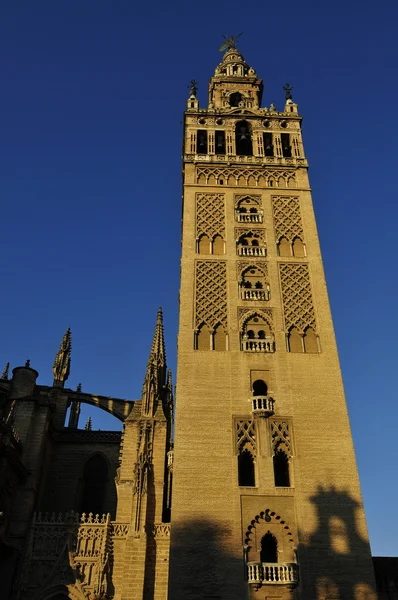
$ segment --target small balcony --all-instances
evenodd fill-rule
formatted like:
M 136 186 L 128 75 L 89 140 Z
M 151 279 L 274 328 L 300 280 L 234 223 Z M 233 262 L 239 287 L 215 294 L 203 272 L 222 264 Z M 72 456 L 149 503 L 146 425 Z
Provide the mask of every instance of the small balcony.
M 267 251 L 265 246 L 256 246 L 242 245 L 238 245 L 237 248 L 237 253 L 239 256 L 256 257 L 264 257 L 267 255 Z
M 240 289 L 240 296 L 242 300 L 261 301 L 270 301 L 270 289 L 268 285 L 265 289 L 253 288 L 253 289 L 242 287 Z
M 299 581 L 299 566 L 295 563 L 258 563 L 250 562 L 247 564 L 248 576 L 248 583 L 259 586 L 264 585 L 285 585 L 287 584 L 293 587 L 296 587 Z
M 238 222 L 245 223 L 263 223 L 263 211 L 261 210 L 262 211 L 250 212 L 244 212 L 236 211 L 236 219 Z
M 273 398 L 269 396 L 254 396 L 249 400 L 252 405 L 252 412 L 253 416 L 264 417 L 266 418 L 274 415 L 274 404 L 275 402 Z
M 259 353 L 273 353 L 275 350 L 275 342 L 273 337 L 267 337 L 260 339 L 256 338 L 252 339 L 244 335 L 241 342 L 241 348 L 243 351 Z

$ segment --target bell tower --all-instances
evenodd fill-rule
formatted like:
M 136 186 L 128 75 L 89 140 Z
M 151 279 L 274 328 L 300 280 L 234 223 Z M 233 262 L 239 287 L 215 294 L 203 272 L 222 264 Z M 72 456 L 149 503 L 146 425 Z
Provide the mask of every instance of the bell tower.
M 208 106 L 200 109 L 193 80 L 184 119 L 183 184 L 183 219 L 174 469 L 169 598 L 173 600 L 236 600 L 350 598 L 372 600 L 375 596 L 372 565 L 358 476 L 313 209 L 301 131 L 302 120 L 289 85 L 285 85 L 285 103 L 280 111 L 272 104 L 262 107 L 263 83 L 236 47 L 234 37 L 226 41 L 226 50 L 209 83 Z

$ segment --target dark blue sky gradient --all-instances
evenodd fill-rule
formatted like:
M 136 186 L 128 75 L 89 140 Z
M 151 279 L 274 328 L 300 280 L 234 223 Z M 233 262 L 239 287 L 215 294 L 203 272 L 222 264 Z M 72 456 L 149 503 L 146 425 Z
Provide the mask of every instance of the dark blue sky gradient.
M 304 144 L 311 166 L 310 175 L 373 552 L 380 555 L 398 554 L 396 451 L 397 392 L 395 378 L 397 370 L 397 165 L 397 2 L 333 2 L 238 3 L 234 0 L 216 3 L 158 2 L 63 0 L 17 0 L 0 3 L 0 93 L 1 313 L 0 362 L 18 366 L 30 358 L 42 384 L 51 384 L 53 359 L 67 325 L 73 329 L 72 370 L 68 385 L 74 389 L 79 381 L 85 391 L 134 399 L 140 395 L 158 305 L 163 305 L 169 364 L 175 370 L 181 210 L 181 123 L 191 77 L 198 79 L 201 107 L 206 105 L 208 80 L 222 56 L 217 51 L 222 35 L 244 32 L 239 45 L 246 59 L 264 79 L 264 105 L 283 109 L 283 83 L 294 84 L 293 96 L 304 116 Z M 92 415 L 94 428 L 115 428 L 114 421 L 89 407 L 82 416 Z

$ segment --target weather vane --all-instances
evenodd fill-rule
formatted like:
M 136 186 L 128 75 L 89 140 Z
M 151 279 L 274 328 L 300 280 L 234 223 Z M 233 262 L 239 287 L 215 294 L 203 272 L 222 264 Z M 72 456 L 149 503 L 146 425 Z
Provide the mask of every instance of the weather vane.
M 285 94 L 285 100 L 292 100 L 292 97 L 291 90 L 294 88 L 290 86 L 289 83 L 285 83 L 287 84 L 282 88 L 284 89 L 286 93 Z
M 222 36 L 226 39 L 225 40 L 221 46 L 220 45 L 219 51 L 222 52 L 225 50 L 230 49 L 235 49 L 236 47 L 236 40 L 244 33 L 242 32 L 235 36 L 230 36 L 228 37 L 224 35 Z
M 197 88 L 197 81 L 194 79 L 193 78 L 190 82 L 190 85 L 186 86 L 190 89 L 190 95 L 192 95 L 196 96 Z

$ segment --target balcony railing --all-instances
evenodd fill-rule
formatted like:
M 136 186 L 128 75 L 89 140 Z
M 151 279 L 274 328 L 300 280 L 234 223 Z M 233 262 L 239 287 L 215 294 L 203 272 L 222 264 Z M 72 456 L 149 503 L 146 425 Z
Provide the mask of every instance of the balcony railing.
M 274 415 L 274 402 L 275 402 L 273 398 L 269 396 L 255 396 L 250 399 L 252 406 L 252 412 L 253 416 L 268 417 Z
M 238 255 L 243 256 L 255 257 L 259 256 L 264 257 L 267 255 L 266 247 L 254 246 L 250 246 L 238 245 L 237 247 L 237 251 Z
M 244 335 L 241 343 L 241 347 L 243 351 L 262 353 L 273 353 L 275 350 L 275 344 L 274 339 L 270 337 L 263 339 L 248 339 Z
M 228 163 L 238 163 L 263 165 L 290 166 L 300 165 L 307 166 L 308 164 L 306 158 L 302 157 L 272 157 L 224 155 L 218 155 L 200 154 L 188 153 L 184 155 L 184 160 L 188 162 L 195 162 Z
M 248 584 L 265 585 L 274 584 L 278 585 L 288 584 L 296 586 L 299 580 L 299 569 L 297 563 L 256 563 L 252 562 L 247 564 L 248 574 Z
M 253 288 L 255 289 L 245 288 L 241 287 L 240 294 L 242 300 L 266 301 L 270 301 L 270 290 L 268 286 L 266 289 L 259 289 Z
M 263 211 L 261 211 L 250 213 L 236 211 L 236 219 L 238 222 L 249 223 L 263 223 Z

